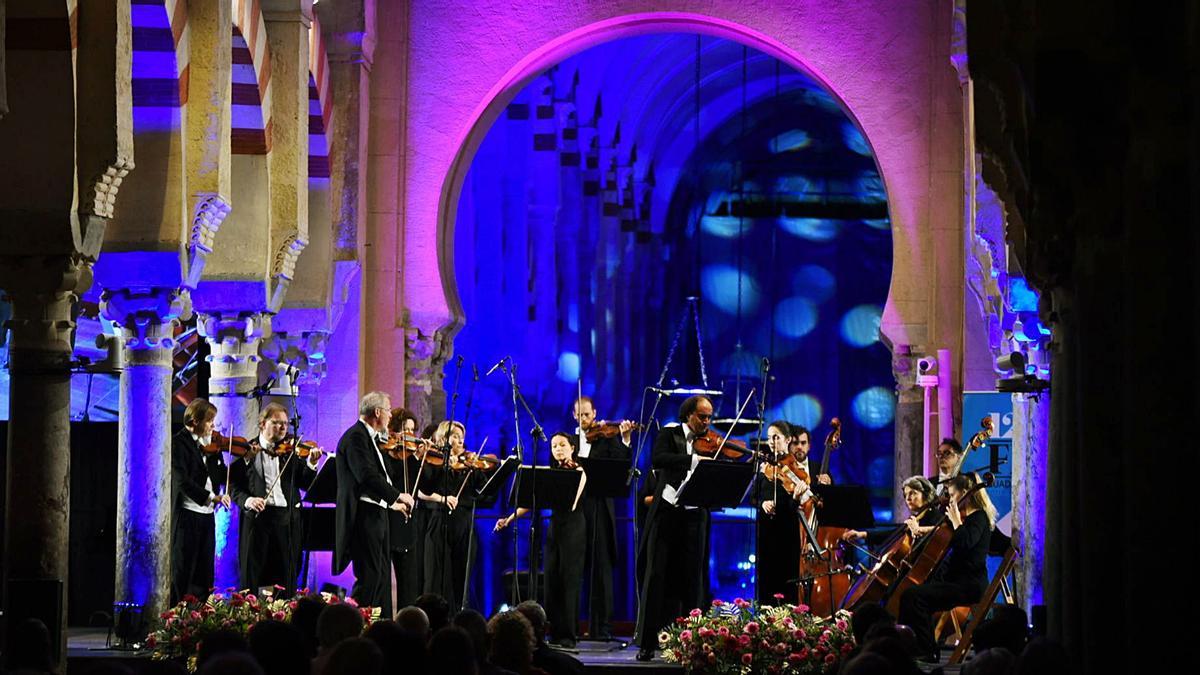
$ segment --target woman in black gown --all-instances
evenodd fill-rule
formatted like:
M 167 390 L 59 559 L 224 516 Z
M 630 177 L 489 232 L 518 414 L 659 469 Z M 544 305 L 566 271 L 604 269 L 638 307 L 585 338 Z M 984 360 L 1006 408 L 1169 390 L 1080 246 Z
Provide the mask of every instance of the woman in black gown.
M 576 645 L 579 608 L 587 550 L 586 519 L 582 509 L 552 509 L 546 544 L 547 551 L 546 576 L 547 589 L 546 600 L 547 617 L 551 625 L 551 640 L 561 646 L 572 648 Z M 576 463 L 576 438 L 562 431 L 551 436 L 552 468 L 583 471 Z M 519 516 L 528 513 L 528 509 L 519 508 L 516 512 L 497 521 L 496 532 L 506 527 Z
M 434 466 L 426 459 L 417 488 L 417 495 L 423 509 L 427 510 L 422 552 L 423 592 L 439 594 L 448 600 L 453 609 L 464 607 L 464 591 L 469 558 L 474 558 L 478 547 L 473 515 L 474 491 L 486 480 L 478 472 L 469 470 L 461 463 L 464 453 L 465 426 L 458 422 L 441 422 L 432 437 L 433 448 L 440 450 L 445 456 L 441 466 Z

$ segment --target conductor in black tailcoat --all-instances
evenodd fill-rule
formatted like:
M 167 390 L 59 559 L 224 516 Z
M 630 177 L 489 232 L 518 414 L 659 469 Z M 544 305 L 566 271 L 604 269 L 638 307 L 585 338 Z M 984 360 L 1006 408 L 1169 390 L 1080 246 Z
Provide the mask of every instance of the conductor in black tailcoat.
M 239 527 L 239 573 L 241 586 L 253 592 L 264 586 L 283 586 L 285 596 L 295 589 L 300 548 L 300 490 L 309 487 L 316 475 L 316 467 L 322 452 L 314 448 L 305 460 L 294 453 L 280 454 L 281 445 L 288 436 L 288 411 L 279 403 L 268 403 L 259 415 L 259 436 L 250 441 L 250 450 L 230 466 L 230 481 L 233 500 L 242 510 Z
M 205 399 L 197 398 L 188 405 L 184 413 L 184 427 L 172 438 L 172 507 L 173 511 L 171 547 L 172 577 L 172 604 L 188 593 L 200 598 L 206 598 L 214 583 L 215 532 L 214 507 L 222 505 L 228 508 L 231 500 L 220 492 L 226 481 L 227 470 L 221 452 L 205 453 L 200 448 L 210 443 L 217 408 Z
M 379 607 L 383 617 L 392 618 L 390 576 L 388 509 L 410 514 L 413 502 L 411 495 L 402 493 L 386 470 L 385 460 L 377 441 L 387 434 L 387 426 L 391 417 L 391 403 L 389 394 L 377 391 L 366 394 L 360 403 L 359 420 L 342 435 L 337 447 L 338 490 L 336 508 L 336 531 L 333 572 L 340 575 L 352 562 L 356 579 L 350 594 L 360 606 Z
M 589 593 L 589 626 L 592 639 L 611 639 L 611 618 L 613 603 L 613 574 L 618 555 L 614 503 L 612 498 L 594 496 L 585 489 L 581 507 L 587 524 L 586 539 L 588 547 L 585 559 L 588 565 Z M 617 423 L 618 435 L 598 438 L 593 442 L 588 441 L 588 433 L 597 422 L 593 399 L 582 395 L 574 404 L 574 417 L 578 422 L 578 457 L 590 458 L 630 460 L 633 422 L 625 421 Z
M 681 484 L 699 462 L 709 459 L 693 452 L 693 441 L 707 432 L 714 408 L 708 397 L 694 396 L 685 400 L 680 409 L 681 426 L 663 428 L 655 439 L 651 465 L 660 474 L 655 497 L 650 507 L 642 548 L 647 558 L 636 640 L 639 646 L 638 660 L 650 660 L 658 646 L 658 633 L 674 618 L 691 609 L 701 607 L 706 603 L 709 515 L 707 510 L 676 505 L 677 492 Z

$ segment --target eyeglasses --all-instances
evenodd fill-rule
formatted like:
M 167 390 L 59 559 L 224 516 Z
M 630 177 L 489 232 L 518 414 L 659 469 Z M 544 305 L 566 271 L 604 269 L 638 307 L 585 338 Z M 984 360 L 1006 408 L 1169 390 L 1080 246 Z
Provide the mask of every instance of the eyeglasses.
M 956 456 L 955 452 L 947 450 L 949 451 L 938 451 L 935 456 L 940 459 L 943 459 L 951 457 Z

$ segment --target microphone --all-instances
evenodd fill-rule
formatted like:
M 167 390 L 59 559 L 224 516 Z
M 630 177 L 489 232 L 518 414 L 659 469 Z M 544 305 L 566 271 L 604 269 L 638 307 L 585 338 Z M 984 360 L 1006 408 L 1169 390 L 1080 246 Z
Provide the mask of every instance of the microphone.
M 485 377 L 490 375 L 497 369 L 502 367 L 505 362 L 510 358 L 507 355 L 501 359 L 494 365 L 485 373 Z

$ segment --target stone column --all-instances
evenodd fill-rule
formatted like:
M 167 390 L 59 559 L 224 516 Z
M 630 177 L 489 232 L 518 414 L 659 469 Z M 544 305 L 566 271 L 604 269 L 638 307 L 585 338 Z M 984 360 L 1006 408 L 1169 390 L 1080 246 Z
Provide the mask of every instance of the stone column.
M 404 328 L 405 342 L 404 377 L 404 404 L 423 424 L 444 419 L 449 415 L 447 396 L 443 383 L 443 367 L 448 357 L 450 345 L 446 335 L 436 327 L 430 326 L 409 325 Z M 459 406 L 455 412 L 456 419 L 462 420 L 465 410 L 465 392 L 460 392 Z M 462 378 L 462 386 L 469 386 L 469 373 Z
M 40 617 L 58 636 L 57 653 L 63 655 L 58 664 L 65 665 L 66 594 L 68 567 L 70 459 L 70 369 L 78 296 L 92 284 L 91 264 L 79 255 L 0 257 L 0 284 L 12 305 L 12 318 L 6 323 L 11 332 L 9 362 L 11 399 L 9 411 L 4 555 L 6 564 L 5 617 L 10 626 L 27 617 Z
M 916 385 L 916 357 L 908 345 L 895 345 L 893 352 L 893 373 L 896 380 L 897 401 L 895 415 L 895 433 L 893 495 L 893 513 L 898 517 L 908 512 L 901 487 L 902 481 L 923 471 L 924 426 L 923 389 Z
M 1048 455 L 1050 432 L 1050 391 L 1036 395 L 1013 394 L 1013 431 L 1012 435 L 1013 479 L 1013 516 L 1012 529 L 1013 543 L 1020 551 L 1015 570 L 1017 603 L 1031 613 L 1035 605 L 1044 605 L 1043 591 L 1044 547 L 1046 531 L 1046 487 L 1048 483 Z
M 171 568 L 170 552 L 172 523 L 171 444 L 170 406 L 175 329 L 180 318 L 190 315 L 190 298 L 177 288 L 154 288 L 146 289 L 106 289 L 101 296 L 101 315 L 113 322 L 126 363 L 120 377 L 119 401 L 117 531 L 114 600 L 141 605 L 144 618 L 156 617 L 169 607 Z
M 261 358 L 258 353 L 261 340 L 270 330 L 270 316 L 265 314 L 249 313 L 245 314 L 206 314 L 199 317 L 197 323 L 199 332 L 207 340 L 211 350 L 209 388 L 211 401 L 218 409 L 216 428 L 223 434 L 229 433 L 232 427 L 233 434 L 251 438 L 257 435 L 258 402 L 250 395 L 258 383 L 257 371 Z M 219 589 L 241 586 L 238 576 L 238 508 L 217 511 L 216 519 L 215 586 Z

